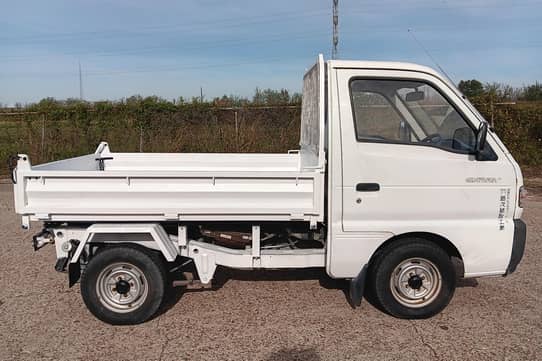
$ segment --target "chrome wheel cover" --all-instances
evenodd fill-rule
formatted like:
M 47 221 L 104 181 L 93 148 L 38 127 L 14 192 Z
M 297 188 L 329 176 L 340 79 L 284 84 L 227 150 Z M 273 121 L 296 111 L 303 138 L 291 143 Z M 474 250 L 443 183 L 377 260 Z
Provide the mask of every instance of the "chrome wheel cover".
M 439 294 L 442 286 L 442 278 L 439 270 L 433 263 L 426 259 L 422 258 L 410 258 L 400 263 L 393 271 L 390 278 L 390 284 L 391 292 L 396 301 L 404 306 L 412 308 L 419 308 L 427 306 L 434 301 Z
M 143 272 L 137 267 L 132 264 L 123 262 L 121 263 L 113 263 L 102 270 L 98 276 L 96 286 L 96 293 L 102 305 L 111 311 L 119 313 L 126 313 L 134 311 L 142 305 L 147 298 L 148 294 L 148 282 Z

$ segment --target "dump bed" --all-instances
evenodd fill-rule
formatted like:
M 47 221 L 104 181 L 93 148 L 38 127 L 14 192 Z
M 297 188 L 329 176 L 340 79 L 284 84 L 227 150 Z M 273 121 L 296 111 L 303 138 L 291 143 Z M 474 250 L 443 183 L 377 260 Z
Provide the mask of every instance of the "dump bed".
M 14 187 L 16 211 L 24 216 L 24 220 L 63 221 L 165 221 L 169 220 L 226 221 L 289 221 L 294 220 L 307 221 L 314 225 L 324 218 L 324 175 L 325 164 L 323 146 L 323 101 L 324 76 L 323 59 L 321 56 L 316 65 L 307 72 L 304 79 L 300 151 L 291 151 L 285 154 L 226 154 L 208 153 L 204 154 L 160 153 L 112 153 L 107 143 L 101 143 L 94 154 L 33 166 L 27 156 L 20 154 L 14 176 L 17 182 Z
M 21 155 L 16 173 L 15 193 L 16 197 L 16 211 L 35 220 L 64 221 L 106 221 L 225 220 L 301 220 L 317 222 L 323 220 L 323 173 L 317 169 L 300 169 L 300 155 L 297 151 L 286 154 L 215 154 L 111 153 L 106 143 L 102 143 L 95 154 L 60 161 L 32 167 L 26 155 Z

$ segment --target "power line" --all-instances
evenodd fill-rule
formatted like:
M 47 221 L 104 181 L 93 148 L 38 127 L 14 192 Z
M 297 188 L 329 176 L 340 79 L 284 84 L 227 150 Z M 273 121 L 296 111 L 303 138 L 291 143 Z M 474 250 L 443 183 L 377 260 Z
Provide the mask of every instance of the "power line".
M 148 31 L 152 32 L 157 31 L 167 31 L 188 29 L 193 30 L 199 27 L 207 28 L 209 25 L 231 27 L 242 27 L 247 25 L 280 22 L 287 20 L 325 15 L 330 13 L 325 9 L 315 9 L 315 10 L 298 13 L 287 12 L 268 15 L 225 19 L 221 21 L 208 21 L 193 23 L 189 25 L 177 25 L 173 24 L 169 25 L 143 26 L 138 27 L 134 33 L 133 29 L 126 33 L 121 29 L 114 29 L 97 31 L 79 32 L 66 32 L 18 37 L 0 37 L 0 40 L 35 40 L 40 41 L 54 40 L 65 41 L 67 37 L 93 36 L 102 35 L 94 38 L 110 38 L 116 35 L 127 35 L 133 38 L 134 36 L 149 35 Z M 394 9 L 401 9 L 405 7 L 410 10 L 418 8 L 422 8 L 426 10 L 474 9 L 510 8 L 525 7 L 542 4 L 542 2 L 538 2 L 516 3 L 510 2 L 494 4 L 472 4 L 466 3 L 462 6 L 455 3 L 453 7 L 447 6 L 430 6 L 435 3 L 424 1 L 409 1 L 407 6 L 401 7 L 391 3 L 365 4 L 363 9 L 353 9 L 348 12 L 350 15 L 363 14 L 370 14 L 372 10 L 385 9 L 391 7 Z M 141 33 L 142 30 L 148 33 Z
M 286 34 L 282 33 L 278 34 L 271 34 L 270 38 L 261 37 L 257 39 L 237 40 L 226 40 L 202 42 L 195 44 L 186 46 L 172 45 L 162 46 L 140 47 L 128 49 L 109 51 L 90 52 L 86 51 L 82 52 L 78 51 L 67 52 L 63 52 L 59 54 L 45 54 L 19 55 L 6 56 L 0 57 L 0 60 L 15 60 L 34 59 L 37 57 L 47 57 L 53 55 L 74 55 L 97 56 L 137 55 L 136 54 L 152 53 L 158 50 L 181 50 L 185 51 L 203 49 L 222 48 L 226 47 L 229 48 L 233 46 L 241 46 L 249 44 L 262 44 L 266 42 L 282 41 L 286 39 L 307 39 L 324 37 L 329 32 L 311 32 L 309 33 L 302 33 L 298 35 Z
M 480 9 L 519 8 L 542 5 L 542 1 L 513 2 L 505 1 L 500 3 L 486 4 L 473 4 L 467 1 L 462 3 L 453 2 L 453 6 L 448 5 L 448 2 L 442 0 L 439 4 L 432 1 L 422 0 L 418 1 L 414 0 L 410 0 L 398 5 L 395 1 L 363 4 L 363 9 L 352 9 L 347 13 L 352 14 L 371 13 L 371 10 L 387 9 L 391 8 L 399 10 L 409 10 L 422 9 L 426 10 L 451 9 Z M 328 8 L 320 8 L 294 13 L 291 11 L 281 12 L 265 15 L 257 15 L 248 17 L 228 18 L 224 18 L 220 20 L 201 21 L 184 25 L 175 24 L 157 25 L 146 26 L 142 25 L 137 27 L 137 31 L 158 30 L 168 31 L 176 29 L 193 29 L 196 27 L 206 27 L 210 25 L 219 26 L 243 26 L 247 24 L 257 23 L 274 22 L 275 19 L 281 21 L 301 17 L 330 14 Z M 59 37 L 75 35 L 94 35 L 101 34 L 108 37 L 113 33 L 123 32 L 125 29 L 113 29 L 94 31 L 72 31 L 35 35 L 41 37 L 46 37 L 55 36 Z M 34 36 L 13 37 L 11 36 L 1 36 L 0 40 L 8 40 L 12 39 L 19 40 L 33 38 Z M 133 33 L 134 29 L 130 28 L 130 32 Z
M 89 71 L 85 72 L 85 77 L 94 76 L 100 76 L 121 75 L 141 73 L 153 73 L 168 72 L 175 73 L 187 70 L 234 67 L 238 66 L 255 65 L 278 62 L 283 62 L 285 58 L 281 57 L 270 58 L 266 58 L 256 59 L 252 61 L 227 63 L 208 64 L 204 64 L 185 66 L 167 66 L 142 68 L 130 70 L 106 71 Z M 31 77 L 41 78 L 48 77 L 60 77 L 62 76 L 73 77 L 74 73 L 72 72 L 58 72 L 45 74 L 41 72 L 39 73 L 23 73 L 17 74 L 13 73 L 7 74 L 0 74 L 3 77 L 14 77 L 18 78 Z
M 276 13 L 268 15 L 234 18 L 227 18 L 222 20 L 204 21 L 179 26 L 178 24 L 143 26 L 138 26 L 137 30 L 164 31 L 188 29 L 192 30 L 196 27 L 206 27 L 210 25 L 217 26 L 243 26 L 249 24 L 259 24 L 269 22 L 280 21 L 302 17 L 330 14 L 327 9 L 321 8 L 300 13 L 284 12 Z M 352 9 L 348 14 L 353 14 L 370 13 L 370 9 L 383 9 L 391 7 L 395 9 L 402 9 L 406 8 L 410 10 L 417 8 L 422 8 L 425 10 L 435 10 L 442 9 L 449 10 L 450 8 L 463 9 L 475 9 L 510 8 L 527 7 L 542 4 L 540 1 L 520 2 L 506 2 L 490 4 L 472 4 L 468 2 L 461 4 L 455 2 L 452 8 L 444 2 L 444 6 L 434 6 L 434 1 L 419 1 L 411 0 L 404 6 L 399 6 L 393 2 L 382 2 L 370 4 L 364 4 L 362 10 L 358 9 Z M 106 30 L 81 32 L 68 32 L 52 33 L 33 36 L 21 37 L 0 37 L 0 40 L 21 40 L 37 38 L 39 40 L 49 37 L 61 37 L 77 35 L 102 35 L 108 37 L 115 33 L 123 32 L 123 29 L 110 29 Z M 133 35 L 133 29 L 130 29 L 130 34 Z
M 272 37 L 246 40 L 227 40 L 200 42 L 196 44 L 185 46 L 176 44 L 172 45 L 141 47 L 118 50 L 106 51 L 66 51 L 56 54 L 47 53 L 37 54 L 0 56 L 0 61 L 5 60 L 22 60 L 29 59 L 33 60 L 38 57 L 80 55 L 91 56 L 100 56 L 135 55 L 155 52 L 157 50 L 181 50 L 186 51 L 202 49 L 220 48 L 245 45 L 248 44 L 262 44 L 266 41 L 272 42 L 287 39 L 301 39 L 316 38 L 327 35 L 327 32 L 312 32 L 296 35 L 286 34 L 282 33 L 268 34 Z M 416 31 L 433 31 L 438 29 L 455 28 L 459 27 L 463 30 L 490 29 L 495 27 L 482 24 L 469 24 L 455 23 L 453 24 L 441 24 L 428 26 L 424 25 L 418 25 Z M 342 34 L 359 34 L 360 29 L 368 29 L 373 34 L 377 32 L 404 32 L 405 27 L 377 26 L 365 26 L 361 27 L 357 27 L 355 32 L 351 31 L 342 32 Z M 539 23 L 531 24 L 539 27 Z
M 542 42 L 538 42 L 533 42 L 509 43 L 508 44 L 496 46 L 489 44 L 480 44 L 473 48 L 462 48 L 462 50 L 469 50 L 498 49 L 534 48 L 539 48 L 542 46 Z M 87 53 L 65 54 L 59 54 L 60 56 L 67 55 L 77 55 L 98 56 L 113 56 L 130 54 L 134 55 L 143 53 L 147 53 L 146 49 L 139 51 L 136 49 L 130 53 L 124 52 L 116 52 L 97 54 Z M 291 39 L 296 38 L 298 39 L 323 38 L 327 33 L 315 34 L 314 33 L 309 35 L 296 37 L 288 36 L 272 39 L 268 41 L 281 41 L 284 39 Z M 1 76 L 6 77 L 33 76 L 35 75 L 39 77 L 43 76 L 43 71 L 38 74 L 26 73 L 10 73 L 0 74 Z M 192 47 L 188 48 L 158 47 L 154 48 L 149 48 L 153 51 L 160 49 L 185 50 L 196 49 Z M 232 48 L 236 46 L 243 46 L 254 42 L 239 42 L 235 44 L 226 44 L 227 48 Z M 433 52 L 450 51 L 449 47 L 446 48 L 432 47 L 429 50 Z M 260 41 L 253 41 L 259 45 L 265 46 L 266 42 Z M 357 34 L 360 32 L 343 32 L 343 34 Z M 29 57 L 28 59 L 33 60 L 41 55 L 34 55 L 33 57 Z M 209 46 L 202 46 L 201 48 L 209 49 L 214 48 Z M 405 30 L 397 28 L 397 30 L 402 32 Z M 222 46 L 217 46 L 216 48 L 222 48 Z M 69 73 L 61 73 L 65 75 Z M 46 56 L 45 54 L 40 56 Z M 87 76 L 88 72 L 85 73 Z
M 134 32 L 131 28 L 128 33 L 120 29 L 114 29 L 98 31 L 78 32 L 66 32 L 20 37 L 0 37 L 0 40 L 35 40 L 39 41 L 54 40 L 64 41 L 66 38 L 90 36 L 96 38 L 111 37 L 117 35 L 128 35 L 133 38 L 136 35 L 149 35 L 156 31 L 161 32 L 165 31 L 170 32 L 176 30 L 194 30 L 198 28 L 203 28 L 207 29 L 209 25 L 225 27 L 242 27 L 248 25 L 281 22 L 288 20 L 294 20 L 298 18 L 316 17 L 328 14 L 328 9 L 316 9 L 309 11 L 305 11 L 302 13 L 291 13 L 293 12 L 278 13 L 262 16 L 255 16 L 243 18 L 236 18 L 214 21 L 202 21 L 185 25 L 164 25 L 156 26 L 140 27 Z M 145 33 L 141 33 L 142 29 Z
M 134 34 L 133 28 L 128 34 L 131 38 L 135 35 L 149 35 L 143 34 L 137 31 L 166 31 L 188 29 L 192 30 L 197 27 L 220 26 L 232 26 L 236 27 L 254 24 L 260 24 L 268 22 L 282 21 L 301 17 L 325 15 L 329 11 L 325 9 L 316 9 L 311 11 L 300 13 L 285 12 L 268 15 L 225 19 L 221 21 L 209 21 L 193 23 L 189 25 L 169 25 L 139 26 Z M 61 41 L 67 40 L 64 37 L 91 36 L 99 35 L 109 38 L 117 33 L 123 33 L 122 29 L 111 29 L 107 30 L 82 32 L 66 32 L 18 37 L 5 36 L 0 38 L 0 40 L 36 40 L 40 41 L 49 40 L 54 40 L 56 36 Z M 519 3 L 511 2 L 492 4 L 473 4 L 467 3 L 460 5 L 454 3 L 453 9 L 480 9 L 526 7 L 542 4 L 542 2 L 533 1 L 531 2 Z M 348 14 L 353 14 L 370 13 L 370 9 L 382 9 L 392 7 L 395 9 L 401 9 L 401 7 L 391 3 L 382 2 L 374 4 L 364 4 L 363 10 L 353 9 Z M 411 0 L 406 7 L 410 10 L 415 9 L 417 5 L 425 10 L 437 10 L 439 9 L 450 10 L 451 6 L 432 6 L 433 2 Z

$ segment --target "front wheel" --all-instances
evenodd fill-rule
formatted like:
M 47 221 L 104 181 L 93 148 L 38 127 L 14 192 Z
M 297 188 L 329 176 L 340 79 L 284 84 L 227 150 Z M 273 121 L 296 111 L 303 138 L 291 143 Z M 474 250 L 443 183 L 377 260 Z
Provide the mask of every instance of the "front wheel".
M 81 278 L 81 289 L 82 297 L 87 307 L 95 317 L 107 323 L 116 325 L 137 324 L 145 321 L 152 317 L 161 305 L 165 291 L 165 272 L 160 260 L 138 249 L 125 247 L 111 247 L 98 252 L 89 262 Z
M 455 270 L 448 254 L 438 246 L 423 239 L 411 238 L 398 241 L 386 247 L 378 253 L 370 269 L 368 281 L 376 302 L 388 313 L 398 318 L 425 318 L 433 316 L 445 308 L 451 299 L 455 290 L 456 280 Z

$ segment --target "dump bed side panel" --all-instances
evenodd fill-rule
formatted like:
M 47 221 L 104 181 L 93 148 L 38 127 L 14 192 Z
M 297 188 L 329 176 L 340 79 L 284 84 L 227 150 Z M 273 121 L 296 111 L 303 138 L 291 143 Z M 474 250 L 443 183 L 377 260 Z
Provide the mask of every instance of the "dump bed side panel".
M 253 219 L 277 220 L 304 219 L 319 215 L 321 207 L 315 197 L 315 188 L 319 187 L 319 178 L 282 174 L 254 175 L 250 177 L 232 174 L 218 174 L 214 176 L 199 174 L 180 176 L 148 176 L 118 175 L 97 176 L 83 175 L 73 176 L 40 175 L 26 179 L 24 191 L 26 200 L 22 213 L 33 214 L 42 219 L 59 220 L 80 220 L 131 219 L 135 216 L 168 219 L 187 218 L 203 220 L 220 218 L 222 214 L 224 220 L 241 216 Z
M 34 220 L 57 221 L 136 221 L 185 220 L 214 221 L 241 220 L 284 221 L 295 220 L 315 222 L 323 220 L 323 174 L 317 170 L 299 171 L 299 154 L 253 154 L 249 155 L 231 154 L 138 154 L 108 153 L 81 157 L 33 167 L 28 163 L 21 163 L 17 174 L 19 182 L 15 188 L 18 213 L 29 216 Z M 106 159 L 101 170 L 79 170 L 89 168 L 96 163 L 96 159 Z

